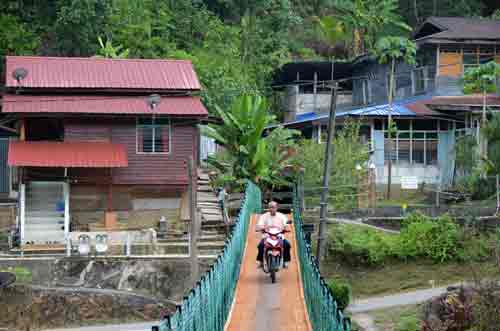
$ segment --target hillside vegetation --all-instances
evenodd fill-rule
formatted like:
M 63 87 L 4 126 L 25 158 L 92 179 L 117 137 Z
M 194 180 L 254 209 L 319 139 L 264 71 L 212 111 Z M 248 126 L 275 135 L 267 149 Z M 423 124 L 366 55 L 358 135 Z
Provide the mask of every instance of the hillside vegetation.
M 491 15 L 497 4 L 492 0 L 341 0 L 100 0 L 5 0 L 0 3 L 0 56 L 14 55 L 89 56 L 97 55 L 111 57 L 192 59 L 205 90 L 203 95 L 206 106 L 212 111 L 216 103 L 223 107 L 229 105 L 233 97 L 243 92 L 268 94 L 271 73 L 282 64 L 294 58 L 309 59 L 351 57 L 360 51 L 367 51 L 379 34 L 402 33 L 393 29 L 386 29 L 387 25 L 399 26 L 403 23 L 413 27 L 430 15 L 450 16 L 455 15 Z M 342 23 L 343 34 L 334 45 L 324 42 L 318 31 L 317 20 L 329 16 Z

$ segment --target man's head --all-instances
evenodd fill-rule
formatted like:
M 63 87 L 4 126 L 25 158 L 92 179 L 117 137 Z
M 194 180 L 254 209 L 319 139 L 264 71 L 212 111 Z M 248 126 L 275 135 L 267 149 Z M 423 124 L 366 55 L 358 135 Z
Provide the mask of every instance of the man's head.
M 269 211 L 272 216 L 276 215 L 276 213 L 278 209 L 278 203 L 274 201 L 271 201 L 268 206 L 269 207 Z

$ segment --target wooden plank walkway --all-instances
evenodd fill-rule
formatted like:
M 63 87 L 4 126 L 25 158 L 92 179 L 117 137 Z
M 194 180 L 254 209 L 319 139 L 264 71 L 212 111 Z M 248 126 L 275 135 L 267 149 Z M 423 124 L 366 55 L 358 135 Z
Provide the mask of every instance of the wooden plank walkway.
M 254 232 L 258 215 L 253 215 L 250 221 L 248 237 L 232 309 L 224 330 L 227 331 L 287 330 L 296 331 L 312 331 L 307 312 L 303 295 L 302 285 L 297 256 L 295 236 L 293 231 L 286 236 L 292 246 L 292 260 L 288 269 L 281 270 L 278 274 L 276 283 L 272 284 L 269 275 L 256 267 L 257 246 L 262 234 Z

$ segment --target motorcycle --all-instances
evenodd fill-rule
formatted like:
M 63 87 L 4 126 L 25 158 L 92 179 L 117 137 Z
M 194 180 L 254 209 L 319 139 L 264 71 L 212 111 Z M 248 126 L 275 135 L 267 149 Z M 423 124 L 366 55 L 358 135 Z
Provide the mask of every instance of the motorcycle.
M 270 274 L 272 284 L 276 282 L 276 274 L 282 266 L 283 247 L 283 238 L 282 233 L 288 232 L 275 227 L 271 227 L 266 230 L 262 230 L 263 233 L 267 234 L 267 238 L 265 238 L 264 245 L 264 256 L 263 271 Z

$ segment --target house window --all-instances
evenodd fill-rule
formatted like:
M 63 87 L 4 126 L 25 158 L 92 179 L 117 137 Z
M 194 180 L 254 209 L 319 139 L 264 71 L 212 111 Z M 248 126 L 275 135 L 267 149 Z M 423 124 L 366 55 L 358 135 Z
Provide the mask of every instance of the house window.
M 463 61 L 464 71 L 468 70 L 467 69 L 475 67 L 481 64 L 487 63 L 495 60 L 495 48 L 486 46 L 484 47 L 471 46 L 467 46 L 463 48 Z
M 170 124 L 168 119 L 151 117 L 152 118 L 142 118 L 138 119 L 136 133 L 137 131 L 137 153 L 156 154 L 166 154 L 170 152 L 170 143 L 171 139 Z
M 392 147 L 392 154 L 389 149 L 389 142 L 387 132 L 385 134 L 385 142 L 384 146 L 385 150 L 384 156 L 386 161 L 390 158 L 395 162 L 403 164 L 408 164 L 410 163 L 426 165 L 437 165 L 438 159 L 438 135 L 437 131 L 408 131 L 398 131 L 397 138 L 393 136 Z
M 413 73 L 413 77 L 412 77 L 414 81 L 413 83 L 414 89 L 414 93 L 416 94 L 420 94 L 425 92 L 426 88 L 426 75 L 425 70 L 426 70 L 425 66 L 420 68 L 414 69 Z

